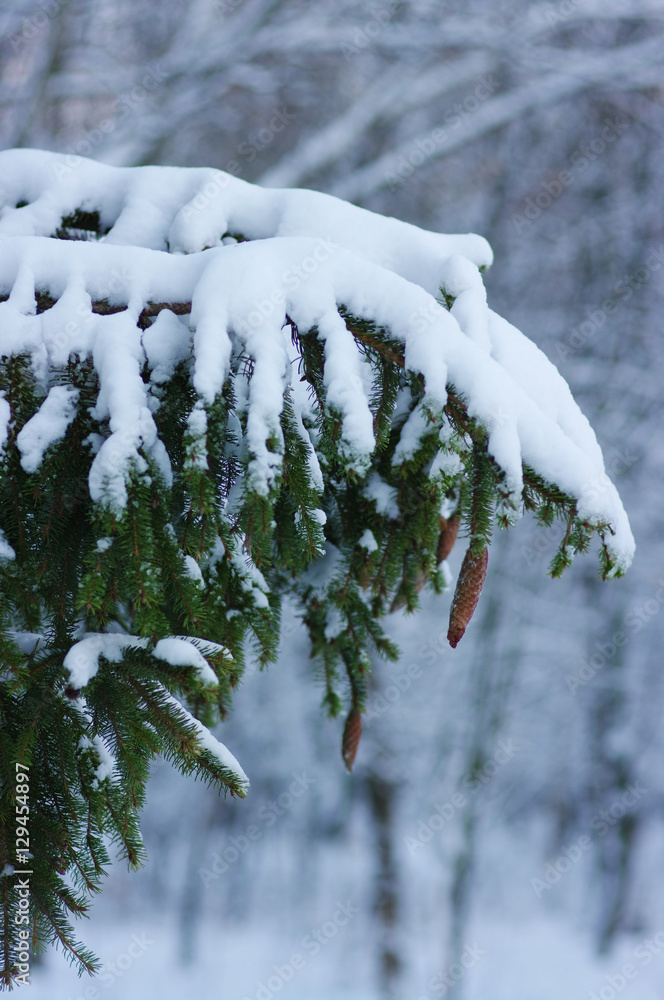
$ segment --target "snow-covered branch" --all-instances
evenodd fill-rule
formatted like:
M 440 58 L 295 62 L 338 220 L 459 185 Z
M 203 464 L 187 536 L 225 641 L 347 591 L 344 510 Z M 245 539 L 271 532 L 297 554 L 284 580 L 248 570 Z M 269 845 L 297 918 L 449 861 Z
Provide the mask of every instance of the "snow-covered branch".
M 525 467 L 576 500 L 579 519 L 590 525 L 609 526 L 611 562 L 621 572 L 629 563 L 634 545 L 623 509 L 605 471 L 595 437 L 554 367 L 522 334 L 487 308 L 479 267 L 491 264 L 491 250 L 479 236 L 433 234 L 310 191 L 260 189 L 217 171 L 159 168 L 121 169 L 34 151 L 12 151 L 2 154 L 2 200 L 6 207 L 0 228 L 0 290 L 9 297 L 0 306 L 5 322 L 3 354 L 31 353 L 42 378 L 74 354 L 93 357 L 101 382 L 96 414 L 108 418 L 111 433 L 98 450 L 89 475 L 93 498 L 116 508 L 126 503 L 125 480 L 132 465 L 141 466 L 140 449 L 147 448 L 170 482 L 169 462 L 151 415 L 150 388 L 140 377 L 140 366 L 169 373 L 193 349 L 192 385 L 206 406 L 214 403 L 230 374 L 232 357 L 244 352 L 251 360 L 246 434 L 252 489 L 267 496 L 281 470 L 280 449 L 271 444 L 281 419 L 285 395 L 293 387 L 289 324 L 302 334 L 314 331 L 324 344 L 327 408 L 340 414 L 343 448 L 358 473 L 367 470 L 376 444 L 361 357 L 343 315 L 371 324 L 402 346 L 406 372 L 422 377 L 429 412 L 439 412 L 447 404 L 449 384 L 486 432 L 488 451 L 505 477 L 505 499 L 518 509 Z M 83 208 L 105 234 L 98 245 L 47 239 L 64 219 L 80 216 Z M 37 309 L 36 293 L 51 297 L 46 312 Z M 441 288 L 452 304 L 449 311 L 434 298 Z M 220 247 L 234 233 L 249 242 Z M 427 429 L 424 421 L 409 451 Z M 141 330 L 158 313 L 154 327 Z M 173 301 L 176 310 L 160 308 Z

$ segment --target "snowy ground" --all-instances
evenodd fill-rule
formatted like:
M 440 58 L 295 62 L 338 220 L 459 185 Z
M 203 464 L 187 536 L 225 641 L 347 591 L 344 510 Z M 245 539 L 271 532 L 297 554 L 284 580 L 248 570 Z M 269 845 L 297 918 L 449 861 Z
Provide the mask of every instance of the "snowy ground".
M 201 947 L 202 960 L 189 969 L 178 965 L 175 959 L 176 945 L 173 930 L 166 923 L 129 918 L 125 922 L 88 929 L 88 938 L 108 968 L 95 980 L 79 979 L 58 954 L 49 955 L 43 966 L 34 972 L 28 995 L 35 1000 L 218 1000 L 268 1000 L 273 996 L 291 1000 L 376 1000 L 371 990 L 353 992 L 354 972 L 347 955 L 357 950 L 357 944 L 340 937 L 294 972 L 290 981 L 285 983 L 290 956 L 297 951 L 298 939 L 284 940 L 277 927 L 243 930 L 206 926 Z M 625 938 L 613 954 L 601 961 L 591 957 L 587 941 L 555 920 L 504 921 L 496 918 L 476 926 L 468 947 L 483 953 L 462 978 L 466 1000 L 597 1000 L 610 1000 L 619 994 L 623 1000 L 660 1000 L 664 995 L 664 934 Z M 434 992 L 423 982 L 421 992 L 405 995 L 403 1000 L 442 996 L 440 984 Z M 128 948 L 138 956 L 131 959 Z

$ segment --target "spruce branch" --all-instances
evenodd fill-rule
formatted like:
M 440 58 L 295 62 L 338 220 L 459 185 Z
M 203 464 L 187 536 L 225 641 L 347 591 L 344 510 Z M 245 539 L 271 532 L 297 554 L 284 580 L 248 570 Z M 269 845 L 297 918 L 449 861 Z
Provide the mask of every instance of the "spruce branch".
M 173 226 L 139 247 L 118 246 L 103 189 L 109 176 L 121 180 L 120 210 L 139 236 L 153 211 L 149 196 L 133 197 L 135 175 L 81 160 L 79 208 L 58 184 L 53 155 L 18 149 L 0 154 L 10 180 L 27 157 L 33 192 L 30 204 L 17 195 L 0 216 L 27 233 L 0 240 L 0 709 L 0 870 L 13 864 L 13 769 L 17 761 L 30 767 L 34 875 L 29 915 L 35 944 L 59 943 L 82 970 L 93 971 L 96 960 L 76 941 L 69 917 L 84 914 L 104 875 L 109 841 L 134 868 L 145 858 L 137 822 L 152 761 L 160 754 L 218 791 L 244 798 L 248 778 L 211 729 L 228 712 L 250 648 L 261 666 L 276 660 L 283 599 L 293 603 L 305 626 L 330 716 L 346 711 L 341 756 L 350 770 L 357 754 L 371 652 L 392 660 L 400 654 L 382 624 L 390 612 L 415 610 L 426 585 L 438 593 L 461 524 L 468 543 L 452 604 L 449 641 L 456 646 L 480 597 L 493 525 L 508 526 L 523 506 L 545 526 L 563 520 L 563 540 L 549 571 L 556 576 L 599 535 L 602 577 L 621 575 L 629 561 L 630 535 L 618 500 L 593 451 L 597 491 L 609 500 L 593 506 L 584 480 L 585 431 L 569 436 L 564 419 L 556 423 L 508 368 L 502 368 L 456 318 L 458 301 L 444 287 L 434 296 L 411 278 L 431 271 L 434 247 L 443 284 L 449 256 L 469 253 L 457 275 L 489 329 L 480 272 L 491 256 L 481 238 L 424 234 L 355 208 L 340 230 L 323 197 L 307 192 L 336 235 L 323 241 L 309 230 L 286 239 L 278 235 L 293 200 L 300 220 L 299 192 L 260 192 L 270 212 L 243 209 L 253 198 L 247 185 L 233 211 L 239 246 L 220 246 L 230 222 L 213 223 L 190 204 L 173 205 Z M 551 437 L 574 469 L 563 490 L 543 453 L 522 448 L 514 394 L 524 413 Z M 0 880 L 3 927 L 1 982 L 8 986 L 16 979 L 15 901 L 6 876 Z M 487 380 L 505 406 L 508 433 L 495 442 L 502 414 L 482 403 Z M 542 382 L 556 393 L 561 383 L 541 361 Z M 131 263 L 114 284 L 108 276 L 124 258 Z M 395 269 L 383 267 L 385 241 Z M 169 252 L 146 249 L 158 240 Z

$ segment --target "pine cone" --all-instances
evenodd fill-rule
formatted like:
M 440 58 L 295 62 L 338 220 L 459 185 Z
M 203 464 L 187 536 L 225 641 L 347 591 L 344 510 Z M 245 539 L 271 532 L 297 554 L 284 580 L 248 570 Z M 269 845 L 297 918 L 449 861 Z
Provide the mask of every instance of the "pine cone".
M 353 708 L 349 713 L 345 725 L 342 740 L 342 757 L 348 770 L 352 771 L 360 740 L 362 728 L 362 723 L 361 714 L 358 709 Z
M 454 649 L 462 637 L 477 605 L 486 575 L 488 560 L 488 551 L 486 547 L 480 555 L 473 554 L 470 547 L 466 551 L 459 575 L 451 607 L 448 634 L 448 640 Z
M 448 558 L 455 543 L 460 525 L 460 516 L 455 514 L 450 519 L 440 518 L 441 533 L 439 537 L 437 555 L 437 561 L 438 565 Z

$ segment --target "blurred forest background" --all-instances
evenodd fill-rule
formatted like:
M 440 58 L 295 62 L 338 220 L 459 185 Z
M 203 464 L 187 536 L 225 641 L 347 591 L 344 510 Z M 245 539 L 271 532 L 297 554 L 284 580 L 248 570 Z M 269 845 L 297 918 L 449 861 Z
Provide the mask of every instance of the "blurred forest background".
M 664 255 L 664 3 L 659 0 L 413 0 L 401 3 L 336 0 L 7 0 L 0 12 L 0 143 L 82 154 L 115 165 L 161 164 L 216 167 L 267 186 L 312 187 L 438 232 L 479 232 L 491 241 L 497 261 L 486 277 L 490 304 L 532 338 L 560 369 L 597 433 L 637 535 L 637 560 L 625 579 L 602 585 L 591 554 L 555 582 L 546 575 L 558 536 L 523 520 L 491 546 L 488 581 L 475 619 L 457 652 L 445 640 L 450 596 L 423 599 L 419 615 L 394 615 L 389 629 L 404 651 L 398 664 L 377 663 L 363 741 L 352 777 L 340 758 L 340 724 L 323 718 L 316 675 L 299 621 L 287 617 L 280 661 L 266 672 L 249 671 L 221 732 L 253 782 L 246 802 L 223 801 L 162 765 L 155 768 L 143 828 L 150 864 L 131 877 L 119 863 L 82 934 L 108 965 L 90 995 L 59 955 L 48 957 L 30 987 L 34 998 L 321 998 L 458 998 L 472 1000 L 570 1000 L 591 994 L 650 1000 L 664 997 L 664 675 L 663 341 Z

